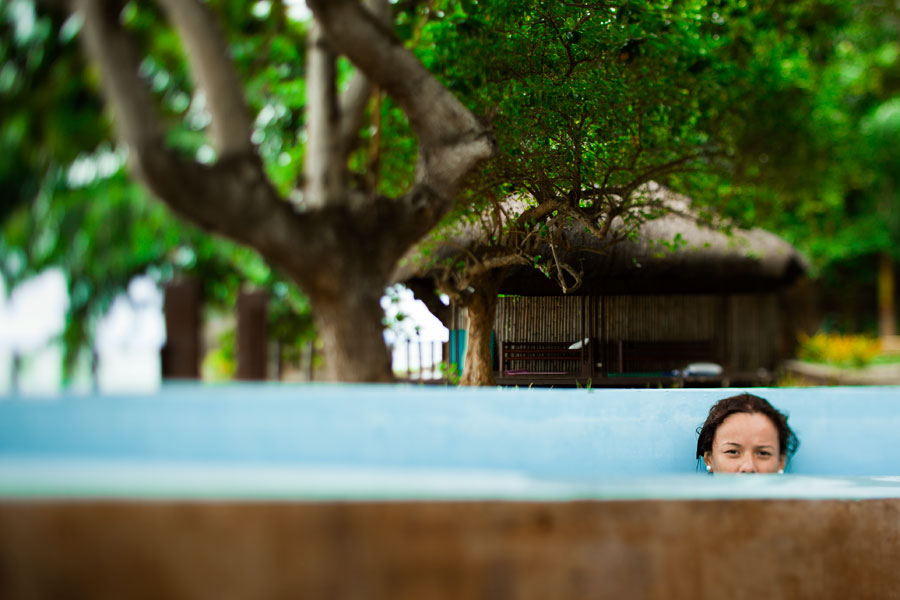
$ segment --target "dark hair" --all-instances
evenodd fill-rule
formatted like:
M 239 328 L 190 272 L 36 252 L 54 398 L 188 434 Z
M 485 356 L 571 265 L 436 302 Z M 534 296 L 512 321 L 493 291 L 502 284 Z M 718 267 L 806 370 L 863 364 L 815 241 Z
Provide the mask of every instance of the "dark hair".
M 727 417 L 735 413 L 763 414 L 769 418 L 775 426 L 778 432 L 780 455 L 789 458 L 795 453 L 799 445 L 799 440 L 787 423 L 787 416 L 777 410 L 766 400 L 748 393 L 744 393 L 720 400 L 711 407 L 707 418 L 703 425 L 697 431 L 699 435 L 696 453 L 696 458 L 700 460 L 706 452 L 711 451 L 716 430 Z

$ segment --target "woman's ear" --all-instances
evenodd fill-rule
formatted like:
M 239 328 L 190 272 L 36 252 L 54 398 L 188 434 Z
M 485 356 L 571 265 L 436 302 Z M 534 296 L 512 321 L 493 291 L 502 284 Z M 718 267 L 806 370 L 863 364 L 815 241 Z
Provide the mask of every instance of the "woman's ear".
M 705 464 L 707 472 L 712 472 L 712 468 L 711 453 L 710 451 L 706 451 L 703 455 L 703 460 Z
M 778 471 L 779 473 L 783 473 L 786 465 L 786 455 L 782 454 L 780 457 L 779 463 L 779 467 Z

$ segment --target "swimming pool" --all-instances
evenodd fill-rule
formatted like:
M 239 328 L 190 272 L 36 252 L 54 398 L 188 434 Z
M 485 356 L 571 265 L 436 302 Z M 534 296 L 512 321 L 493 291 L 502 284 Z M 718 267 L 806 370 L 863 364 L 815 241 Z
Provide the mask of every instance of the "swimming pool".
M 696 474 L 696 431 L 713 401 L 742 390 L 701 389 L 633 390 L 460 389 L 422 386 L 268 385 L 241 384 L 217 387 L 174 385 L 147 396 L 67 396 L 0 400 L 0 463 L 8 467 L 15 462 L 48 463 L 62 461 L 96 467 L 126 462 L 157 469 L 166 464 L 188 468 L 277 470 L 296 469 L 310 474 L 332 470 L 359 474 L 379 472 L 396 475 L 413 470 L 418 478 L 429 470 L 444 476 L 459 474 L 517 477 L 587 484 L 612 478 L 649 478 Z M 788 471 L 803 476 L 877 477 L 900 475 L 900 387 L 872 388 L 779 388 L 751 390 L 786 412 L 802 443 Z M 691 485 L 701 490 L 702 484 L 691 478 Z
M 802 443 L 787 476 L 710 477 L 695 470 L 696 431 L 714 400 L 744 390 L 572 390 L 458 389 L 420 386 L 246 385 L 214 387 L 172 385 L 151 396 L 0 398 L 0 586 L 3 598 L 43 597 L 65 588 L 71 597 L 270 597 L 279 595 L 346 598 L 594 598 L 799 597 L 892 597 L 900 586 L 900 388 L 750 389 L 787 413 Z

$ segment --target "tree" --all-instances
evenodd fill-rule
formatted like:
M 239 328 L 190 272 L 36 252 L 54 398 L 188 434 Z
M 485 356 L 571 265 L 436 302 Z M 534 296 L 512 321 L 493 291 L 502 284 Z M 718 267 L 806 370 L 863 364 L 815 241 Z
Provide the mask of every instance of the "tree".
M 98 319 L 135 276 L 148 275 L 159 282 L 180 274 L 198 278 L 204 285 L 205 304 L 217 310 L 232 306 L 242 284 L 266 287 L 273 301 L 269 326 L 274 338 L 288 346 L 313 334 L 307 299 L 289 282 L 267 266 L 254 251 L 203 233 L 199 228 L 180 222 L 160 203 L 150 200 L 144 188 L 125 177 L 125 152 L 109 143 L 109 124 L 99 117 L 102 107 L 87 78 L 76 76 L 87 69 L 76 42 L 77 26 L 60 11 L 35 12 L 34 4 L 24 0 L 0 4 L 0 52 L 5 59 L 4 85 L 0 86 L 0 108 L 2 112 L 0 182 L 4 190 L 0 222 L 0 273 L 8 290 L 49 268 L 59 268 L 65 276 L 70 294 L 63 337 L 63 379 L 70 377 L 84 351 L 93 349 L 93 329 Z M 185 112 L 187 118 L 177 120 L 172 136 L 194 154 L 204 146 L 202 136 L 192 124 L 186 73 L 179 61 L 142 64 L 170 118 Z M 133 10 L 125 16 L 131 25 L 146 33 L 155 23 Z M 280 151 L 271 132 L 264 152 Z M 174 49 L 163 44 L 159 53 L 169 57 Z M 272 173 L 276 181 L 284 175 L 277 170 Z
M 897 248 L 900 243 L 900 97 L 894 97 L 879 105 L 862 123 L 862 132 L 868 144 L 872 164 L 877 173 L 870 192 L 874 206 L 873 215 L 879 225 L 875 231 L 881 234 L 876 239 L 879 260 L 877 277 L 879 334 L 884 338 L 897 336 L 897 313 L 895 300 L 895 259 L 898 255 Z
M 807 34 L 792 44 L 793 53 L 779 62 L 775 71 L 783 92 L 769 98 L 769 117 L 762 119 L 757 138 L 768 139 L 769 150 L 764 152 L 757 142 L 758 159 L 743 175 L 772 200 L 758 205 L 754 216 L 782 234 L 809 254 L 816 275 L 842 299 L 855 294 L 861 283 L 875 299 L 874 288 L 879 287 L 879 329 L 883 335 L 895 332 L 896 314 L 894 277 L 900 231 L 897 184 L 898 153 L 898 93 L 900 89 L 900 47 L 897 42 L 900 14 L 891 4 L 858 2 L 822 4 L 818 12 L 807 15 Z M 848 327 L 866 327 L 866 316 L 855 315 Z
M 557 3 L 521 0 L 516 2 L 446 5 L 446 16 L 425 30 L 435 52 L 429 66 L 479 112 L 490 116 L 498 141 L 498 158 L 470 180 L 458 212 L 432 240 L 430 274 L 439 289 L 468 310 L 468 331 L 463 384 L 493 385 L 490 343 L 497 293 L 506 272 L 514 266 L 533 265 L 558 282 L 565 294 L 578 290 L 583 274 L 577 260 L 578 250 L 600 252 L 633 236 L 643 223 L 673 209 L 645 187 L 651 181 L 667 182 L 692 195 L 700 216 L 721 205 L 720 184 L 728 181 L 741 157 L 741 135 L 749 118 L 742 103 L 765 97 L 768 56 L 751 53 L 751 44 L 758 41 L 770 54 L 783 49 L 773 30 L 795 18 L 774 4 L 752 8 L 738 2 L 689 2 L 666 5 L 635 1 L 617 7 L 601 2 Z M 603 242 L 578 246 L 586 236 Z M 777 20 L 769 23 L 769 9 Z
M 395 261 L 449 210 L 458 181 L 479 161 L 491 155 L 494 146 L 488 130 L 430 74 L 375 13 L 354 1 L 309 1 L 317 22 L 308 33 L 306 74 L 288 63 L 282 80 L 305 81 L 307 124 L 302 195 L 279 190 L 268 174 L 258 146 L 253 143 L 254 121 L 247 107 L 247 90 L 231 56 L 240 39 L 230 48 L 219 19 L 230 34 L 248 14 L 243 3 L 160 0 L 157 4 L 178 35 L 197 90 L 203 92 L 211 147 L 200 160 L 184 155 L 168 136 L 170 130 L 145 74 L 155 61 L 164 62 L 160 40 L 173 33 L 160 28 L 142 29 L 140 9 L 112 0 L 76 0 L 72 6 L 83 21 L 81 34 L 87 54 L 100 71 L 105 95 L 115 115 L 116 131 L 127 148 L 130 167 L 144 185 L 178 214 L 208 230 L 255 248 L 266 261 L 300 284 L 315 311 L 331 378 L 355 381 L 385 381 L 391 378 L 389 357 L 382 338 L 380 299 Z M 416 172 L 405 193 L 391 198 L 349 175 L 348 168 L 372 94 L 370 81 L 386 92 L 405 114 L 418 143 Z M 338 100 L 338 54 L 346 56 L 358 70 Z M 383 15 L 388 3 L 379 0 L 370 6 Z
M 84 69 L 84 62 L 73 48 L 74 29 L 65 26 L 63 16 L 55 12 L 37 17 L 30 2 L 0 2 L 0 59 L 3 65 L 0 81 L 0 113 L 3 117 L 0 127 L 0 183 L 4 193 L 0 196 L 0 224 L 18 207 L 34 200 L 54 162 L 73 162 L 84 148 L 93 148 L 103 140 L 107 130 L 92 117 L 100 106 L 80 78 L 68 76 Z M 55 110 L 60 102 L 69 107 L 66 111 Z

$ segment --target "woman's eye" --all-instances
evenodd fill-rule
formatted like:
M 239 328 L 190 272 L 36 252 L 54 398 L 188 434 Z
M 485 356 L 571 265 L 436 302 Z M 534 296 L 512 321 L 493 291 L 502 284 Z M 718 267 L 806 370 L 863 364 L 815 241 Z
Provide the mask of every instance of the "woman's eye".
M 738 453 L 738 451 L 734 449 L 728 449 L 730 450 L 725 450 L 724 453 L 730 455 L 737 455 Z
M 764 457 L 770 457 L 772 454 L 770 452 L 766 451 L 760 451 L 759 454 Z

